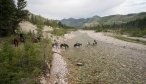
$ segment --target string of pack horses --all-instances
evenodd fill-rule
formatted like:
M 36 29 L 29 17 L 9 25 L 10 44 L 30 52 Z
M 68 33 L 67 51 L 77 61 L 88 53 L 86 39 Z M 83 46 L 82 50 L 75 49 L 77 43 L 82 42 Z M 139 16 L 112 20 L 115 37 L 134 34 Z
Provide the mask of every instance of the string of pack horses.
M 65 48 L 65 49 L 69 48 L 69 45 L 66 43 L 65 42 L 60 44 L 59 46 L 59 44 L 55 39 L 54 42 L 52 45 L 53 48 Z M 74 48 L 78 48 L 82 46 L 82 43 L 81 43 L 77 41 L 73 46 Z M 97 45 L 97 41 L 95 40 L 94 39 L 93 43 L 87 42 L 87 46 L 91 46 L 90 45 L 92 46 Z
M 17 47 L 18 47 L 20 43 L 25 43 L 27 38 L 26 38 L 24 34 L 20 33 L 21 34 L 18 34 L 14 37 L 13 42 L 14 46 Z M 66 43 L 65 42 L 60 44 L 57 40 L 54 40 L 53 44 L 52 42 L 52 47 L 55 48 L 65 48 L 65 49 L 69 48 L 69 45 Z M 32 43 L 37 43 L 41 41 L 41 37 L 33 35 L 32 35 L 31 39 Z M 95 40 L 93 40 L 93 43 L 87 42 L 87 46 L 91 46 L 90 45 L 92 46 L 97 45 L 97 41 Z M 81 43 L 77 41 L 73 46 L 73 47 L 77 48 L 82 46 L 82 43 Z

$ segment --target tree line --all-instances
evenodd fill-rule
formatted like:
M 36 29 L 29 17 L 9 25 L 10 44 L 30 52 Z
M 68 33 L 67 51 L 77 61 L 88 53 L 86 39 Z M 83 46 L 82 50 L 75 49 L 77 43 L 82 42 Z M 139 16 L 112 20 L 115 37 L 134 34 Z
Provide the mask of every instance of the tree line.
M 58 20 L 49 19 L 45 18 L 40 15 L 37 15 L 30 13 L 27 19 L 28 21 L 36 25 L 40 22 L 41 19 L 43 25 L 52 26 L 50 27 L 57 28 L 72 28 L 72 27 L 67 26 L 64 24 L 63 24 Z

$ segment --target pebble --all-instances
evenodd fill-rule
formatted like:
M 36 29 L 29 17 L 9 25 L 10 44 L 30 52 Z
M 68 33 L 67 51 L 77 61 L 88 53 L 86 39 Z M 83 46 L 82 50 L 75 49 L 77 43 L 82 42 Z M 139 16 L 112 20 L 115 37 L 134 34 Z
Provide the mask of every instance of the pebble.
M 83 66 L 83 63 L 78 63 L 75 65 L 79 66 Z

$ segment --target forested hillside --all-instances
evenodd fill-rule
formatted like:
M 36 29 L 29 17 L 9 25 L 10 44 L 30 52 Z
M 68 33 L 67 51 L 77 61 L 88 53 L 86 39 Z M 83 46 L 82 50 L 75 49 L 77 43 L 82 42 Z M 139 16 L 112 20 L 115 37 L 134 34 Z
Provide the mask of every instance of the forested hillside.
M 63 26 L 59 20 L 57 20 L 49 19 L 45 18 L 40 15 L 36 15 L 31 13 L 29 13 L 27 20 L 36 25 L 37 24 L 41 21 L 42 21 L 42 24 L 53 27 L 58 28 L 56 27 L 60 28 L 58 27 L 63 27 L 64 25 Z
M 96 30 L 98 32 L 103 31 L 108 32 L 106 31 L 111 31 L 111 30 L 117 33 L 123 34 L 127 34 L 131 36 L 145 36 L 146 34 L 146 14 L 145 12 L 141 12 L 141 13 L 134 14 L 122 15 L 114 15 L 102 17 L 96 16 L 90 18 L 84 19 L 72 19 L 74 18 L 67 19 L 63 19 L 61 22 L 64 24 L 75 27 L 75 28 L 79 28 Z
M 106 16 L 104 17 L 94 16 L 90 18 L 84 19 L 85 18 L 80 19 L 76 19 L 72 18 L 66 19 L 61 20 L 62 23 L 67 25 L 68 26 L 76 27 L 77 28 L 92 27 L 99 25 L 103 25 L 101 24 L 106 25 L 121 24 L 136 20 L 137 19 L 144 19 L 142 18 L 146 17 L 146 13 L 144 12 L 135 14 L 121 15 L 116 15 Z

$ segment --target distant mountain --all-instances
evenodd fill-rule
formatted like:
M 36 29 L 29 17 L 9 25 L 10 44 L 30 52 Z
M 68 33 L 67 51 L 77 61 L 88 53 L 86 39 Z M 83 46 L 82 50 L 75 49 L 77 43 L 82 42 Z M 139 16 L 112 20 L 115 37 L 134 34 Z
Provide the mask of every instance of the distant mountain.
M 102 17 L 96 16 L 92 16 L 94 17 L 83 19 L 85 18 L 77 19 L 72 18 L 66 19 L 61 20 L 61 23 L 66 25 L 69 26 L 77 28 L 81 28 L 86 27 L 99 25 L 103 24 L 108 25 L 117 24 L 121 24 L 136 20 L 137 19 L 141 19 L 145 17 L 146 17 L 146 12 L 141 12 L 143 13 L 139 13 L 124 15 L 113 15 Z
M 69 26 L 73 27 L 80 28 L 84 26 L 92 25 L 95 24 L 93 25 L 98 24 L 97 22 L 99 21 L 101 17 L 97 16 L 93 16 L 93 17 L 85 19 L 84 18 L 76 19 L 72 18 L 66 19 L 61 20 L 61 23 L 66 25 Z
M 76 27 L 80 27 L 85 23 L 86 23 L 87 20 L 83 18 L 79 19 L 69 18 L 70 19 L 65 19 L 61 20 L 61 23 L 67 25 L 67 26 Z

